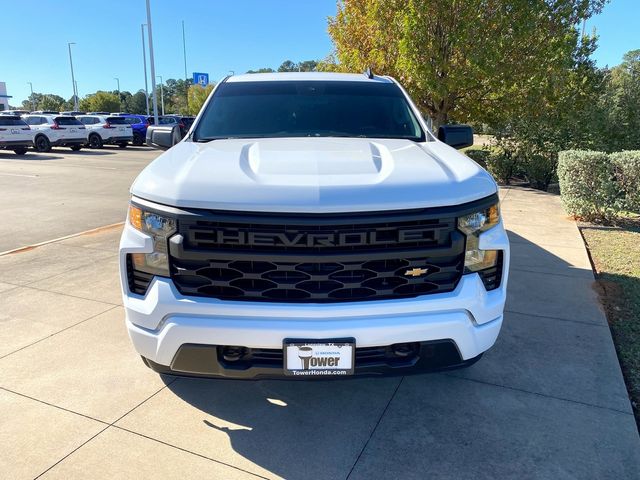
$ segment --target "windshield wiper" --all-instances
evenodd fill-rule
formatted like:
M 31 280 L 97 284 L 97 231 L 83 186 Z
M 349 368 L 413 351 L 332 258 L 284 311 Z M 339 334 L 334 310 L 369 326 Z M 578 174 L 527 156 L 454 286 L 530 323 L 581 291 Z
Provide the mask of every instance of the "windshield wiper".
M 243 137 L 225 136 L 221 136 L 217 137 L 210 137 L 198 138 L 197 140 L 193 140 L 198 143 L 206 143 L 217 140 L 234 139 L 242 138 Z

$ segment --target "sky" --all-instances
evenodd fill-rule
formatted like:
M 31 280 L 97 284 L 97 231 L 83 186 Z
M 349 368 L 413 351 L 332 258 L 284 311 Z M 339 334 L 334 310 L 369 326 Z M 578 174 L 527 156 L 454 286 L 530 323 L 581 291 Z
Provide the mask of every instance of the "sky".
M 3 40 L 0 44 L 0 81 L 6 82 L 11 105 L 18 106 L 30 93 L 29 81 L 35 92 L 57 94 L 65 98 L 73 96 L 67 43 L 71 41 L 75 77 L 80 97 L 98 90 L 116 90 L 119 77 L 121 90 L 136 91 L 144 87 L 140 25 L 146 22 L 145 0 L 0 0 Z M 333 49 L 327 30 L 327 18 L 335 13 L 337 0 L 151 0 L 152 21 L 156 74 L 166 78 L 184 78 L 184 65 L 181 21 L 185 22 L 188 77 L 194 72 L 208 72 L 212 81 L 220 79 L 232 71 L 239 73 L 263 67 L 277 68 L 284 60 L 298 61 L 325 58 Z M 586 27 L 589 32 L 594 28 L 599 36 L 599 46 L 594 56 L 599 66 L 620 64 L 624 52 L 640 48 L 640 0 L 612 0 L 600 15 L 589 20 Z

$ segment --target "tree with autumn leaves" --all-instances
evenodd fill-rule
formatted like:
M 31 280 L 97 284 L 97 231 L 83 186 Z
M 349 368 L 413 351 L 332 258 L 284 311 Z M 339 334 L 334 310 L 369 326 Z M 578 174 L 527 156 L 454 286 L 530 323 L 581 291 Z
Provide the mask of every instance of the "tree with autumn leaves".
M 375 73 L 392 75 L 404 85 L 422 110 L 430 116 L 436 126 L 451 120 L 500 123 L 524 111 L 547 108 L 546 98 L 555 96 L 558 89 L 570 82 L 573 69 L 587 46 L 593 43 L 593 37 L 580 35 L 580 23 L 601 10 L 606 0 L 450 0 L 446 1 L 420 0 L 341 0 L 335 16 L 329 19 L 329 33 L 334 43 L 336 63 L 324 63 L 320 68 L 347 71 L 361 71 L 370 66 Z

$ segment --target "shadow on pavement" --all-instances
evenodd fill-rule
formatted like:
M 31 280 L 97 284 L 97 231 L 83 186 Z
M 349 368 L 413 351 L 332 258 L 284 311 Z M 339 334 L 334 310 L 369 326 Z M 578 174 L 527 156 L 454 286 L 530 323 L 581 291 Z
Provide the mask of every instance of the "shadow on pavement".
M 180 378 L 167 387 L 181 399 L 201 411 L 203 415 L 196 415 L 191 431 L 198 444 L 200 453 L 206 452 L 218 460 L 258 474 L 266 474 L 253 465 L 284 478 L 344 478 L 354 463 L 401 379 L 397 378 L 381 379 L 355 379 L 344 381 L 253 381 L 196 379 Z M 232 448 L 220 449 L 215 445 L 225 445 L 228 440 Z M 170 382 L 171 377 L 167 377 L 164 382 Z
M 17 155 L 13 152 L 4 154 L 0 150 L 0 159 L 4 160 L 31 161 L 56 160 L 63 160 L 70 157 L 77 156 L 105 156 L 114 155 L 116 151 L 103 151 L 84 149 L 77 151 L 56 149 L 52 149 L 50 152 L 42 153 L 30 150 L 25 155 Z
M 84 148 L 78 151 L 66 150 L 61 151 L 66 155 L 72 155 L 97 156 L 112 155 L 116 152 L 93 149 Z
M 65 158 L 62 153 L 59 155 L 53 155 L 46 153 L 39 153 L 32 151 L 28 151 L 25 155 L 7 154 L 3 154 L 0 150 L 0 160 L 30 161 L 55 160 L 60 160 Z
M 571 263 L 510 231 L 513 251 L 508 303 L 518 314 L 507 309 L 502 335 L 481 361 L 470 368 L 441 375 L 426 374 L 403 378 L 359 378 L 335 381 L 235 381 L 162 377 L 173 395 L 198 410 L 184 413 L 184 406 L 168 408 L 164 413 L 162 429 L 181 441 L 164 440 L 257 474 L 269 473 L 286 478 L 345 478 L 353 467 L 354 478 L 496 478 L 506 471 L 515 478 L 554 478 L 559 471 L 570 471 L 579 478 L 615 473 L 621 478 L 626 477 L 637 458 L 628 431 L 636 431 L 630 416 L 623 431 L 607 408 L 628 410 L 628 401 L 611 345 L 609 334 L 591 288 L 594 280 L 588 264 Z M 603 437 L 617 453 L 615 458 L 599 454 Z

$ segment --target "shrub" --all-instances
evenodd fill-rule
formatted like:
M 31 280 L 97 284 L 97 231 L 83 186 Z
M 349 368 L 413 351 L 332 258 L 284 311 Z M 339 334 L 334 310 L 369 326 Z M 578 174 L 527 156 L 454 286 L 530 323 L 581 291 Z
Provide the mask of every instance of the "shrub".
M 575 217 L 588 221 L 609 223 L 619 212 L 619 190 L 615 182 L 613 167 L 607 154 L 603 152 L 570 150 L 560 152 L 557 170 L 559 180 L 562 202 L 567 212 Z
M 487 168 L 487 159 L 490 154 L 489 150 L 481 149 L 471 149 L 471 148 L 463 152 L 467 155 L 467 156 L 473 160 L 484 168 Z
M 512 177 L 517 173 L 518 167 L 518 162 L 516 157 L 511 152 L 499 149 L 489 155 L 486 160 L 486 168 L 496 180 L 499 184 L 509 184 Z
M 525 177 L 531 187 L 537 189 L 547 191 L 549 184 L 553 181 L 556 174 L 557 166 L 557 158 L 555 154 L 551 153 L 540 154 L 538 153 L 529 152 L 522 155 L 521 163 L 521 167 Z
M 615 178 L 624 197 L 624 208 L 630 211 L 640 213 L 640 151 L 622 151 L 610 155 L 610 159 L 615 173 Z

